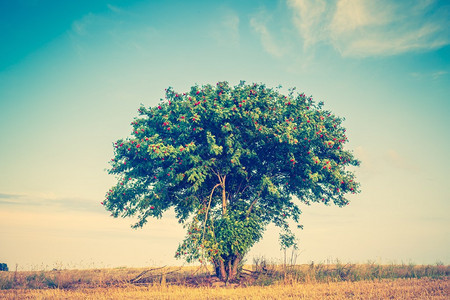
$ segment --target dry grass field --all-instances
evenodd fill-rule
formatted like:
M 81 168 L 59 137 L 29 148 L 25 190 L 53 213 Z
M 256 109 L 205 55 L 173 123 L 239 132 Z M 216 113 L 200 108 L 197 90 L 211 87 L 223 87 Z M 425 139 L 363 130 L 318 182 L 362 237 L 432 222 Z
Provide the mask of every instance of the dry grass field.
M 72 289 L 67 290 L 61 289 L 40 289 L 36 290 L 24 289 L 17 289 L 0 291 L 0 298 L 5 299 L 181 299 L 185 300 L 194 299 L 444 299 L 449 299 L 449 280 L 421 278 L 423 279 L 416 279 L 377 280 L 353 282 L 309 283 L 279 284 L 264 286 L 234 287 L 230 288 L 224 287 L 214 288 L 210 287 L 160 286 L 151 285 L 146 287 L 141 286 L 107 287 Z
M 127 268 L 83 270 L 65 270 L 0 272 L 0 299 L 181 299 L 185 300 L 192 299 L 450 299 L 449 275 L 450 266 L 381 265 L 373 264 L 353 265 L 331 264 L 278 266 L 260 262 L 258 265 L 245 266 L 240 282 L 225 285 L 209 274 L 210 270 L 194 267 L 174 268 L 151 268 L 147 269 Z

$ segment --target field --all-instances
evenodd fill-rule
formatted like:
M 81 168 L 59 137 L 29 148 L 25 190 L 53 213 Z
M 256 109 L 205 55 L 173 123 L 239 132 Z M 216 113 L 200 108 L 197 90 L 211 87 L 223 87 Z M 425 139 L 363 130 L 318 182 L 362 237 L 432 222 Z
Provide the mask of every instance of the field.
M 240 282 L 225 285 L 215 277 L 210 275 L 210 269 L 196 267 L 170 268 L 166 267 L 145 269 L 129 268 L 77 270 L 26 271 L 0 272 L 0 299 L 6 299 L 181 299 L 260 299 L 428 299 L 450 299 L 449 275 L 450 267 L 441 264 L 430 266 L 403 265 L 353 264 L 318 264 L 281 266 L 268 264 L 264 261 L 259 261 L 256 265 L 244 266 Z

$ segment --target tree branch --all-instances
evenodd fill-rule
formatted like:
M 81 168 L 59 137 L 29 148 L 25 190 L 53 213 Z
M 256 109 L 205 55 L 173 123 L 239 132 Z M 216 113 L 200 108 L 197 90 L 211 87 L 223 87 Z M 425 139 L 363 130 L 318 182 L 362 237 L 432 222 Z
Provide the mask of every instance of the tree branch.
M 262 191 L 261 189 L 258 193 L 258 194 L 252 202 L 248 210 L 247 211 L 246 217 L 248 217 L 251 212 L 251 211 L 253 207 L 256 203 L 258 201 L 260 194 L 261 196 Z
M 222 210 L 222 214 L 224 215 L 226 214 L 227 206 L 226 191 L 225 187 L 226 175 L 224 175 L 222 179 Z
M 213 188 L 209 198 L 209 201 L 208 206 L 205 212 L 205 218 L 203 226 L 203 231 L 202 235 L 201 240 L 203 240 L 206 228 L 206 224 L 209 210 L 210 210 L 210 206 L 211 204 L 212 198 L 214 191 L 220 184 L 216 184 Z

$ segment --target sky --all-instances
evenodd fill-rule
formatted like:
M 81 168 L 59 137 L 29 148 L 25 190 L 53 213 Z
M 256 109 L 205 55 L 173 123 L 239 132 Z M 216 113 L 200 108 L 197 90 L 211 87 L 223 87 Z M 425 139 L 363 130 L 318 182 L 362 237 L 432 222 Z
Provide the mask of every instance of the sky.
M 241 81 L 293 88 L 325 103 L 325 108 L 344 118 L 350 143 L 346 145 L 363 164 L 354 170 L 361 185 L 361 194 L 349 195 L 350 205 L 343 208 L 321 205 L 301 206 L 303 230 L 296 230 L 299 245 L 297 263 L 340 261 L 354 263 L 379 263 L 450 264 L 450 157 L 450 6 L 447 1 L 427 0 L 405 1 L 336 0 L 212 1 L 100 1 L 0 0 L 0 261 L 19 269 L 137 267 L 184 264 L 173 257 L 186 232 L 169 210 L 162 219 L 152 220 L 142 229 L 131 229 L 132 219 L 115 219 L 99 204 L 116 179 L 106 172 L 115 141 L 131 135 L 131 124 L 140 105 L 155 106 L 164 95 L 164 88 L 172 87 L 179 92 L 188 91 L 191 86 L 227 81 L 233 86 Z M 272 261 L 282 261 L 277 229 L 269 225 L 262 239 L 247 256 L 247 261 L 263 256 Z

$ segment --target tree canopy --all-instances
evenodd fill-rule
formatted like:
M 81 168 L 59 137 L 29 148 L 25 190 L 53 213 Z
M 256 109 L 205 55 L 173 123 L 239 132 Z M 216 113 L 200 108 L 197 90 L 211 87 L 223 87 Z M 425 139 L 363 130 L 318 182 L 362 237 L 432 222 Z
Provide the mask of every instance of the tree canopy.
M 135 227 L 143 226 L 149 217 L 160 218 L 164 212 L 173 207 L 180 223 L 185 223 L 188 233 L 175 254 L 189 261 L 198 260 L 212 262 L 219 277 L 225 280 L 235 279 L 239 261 L 262 236 L 264 230 L 270 222 L 283 229 L 280 238 L 281 246 L 288 247 L 294 244 L 294 237 L 288 226 L 290 218 L 298 223 L 301 212 L 298 205 L 303 202 L 308 205 L 314 202 L 344 206 L 349 203 L 344 195 L 359 192 L 359 185 L 347 167 L 360 165 L 352 153 L 344 147 L 348 140 L 342 123 L 343 119 L 324 109 L 322 102 L 316 103 L 313 99 L 292 89 L 285 96 L 277 89 L 268 88 L 263 84 L 247 84 L 243 82 L 233 87 L 226 82 L 220 82 L 215 85 L 193 86 L 187 93 L 178 93 L 169 87 L 159 105 L 147 108 L 143 106 L 138 109 L 139 115 L 132 123 L 132 136 L 114 143 L 115 154 L 108 172 L 117 176 L 117 184 L 109 190 L 103 203 L 114 217 L 137 216 Z

